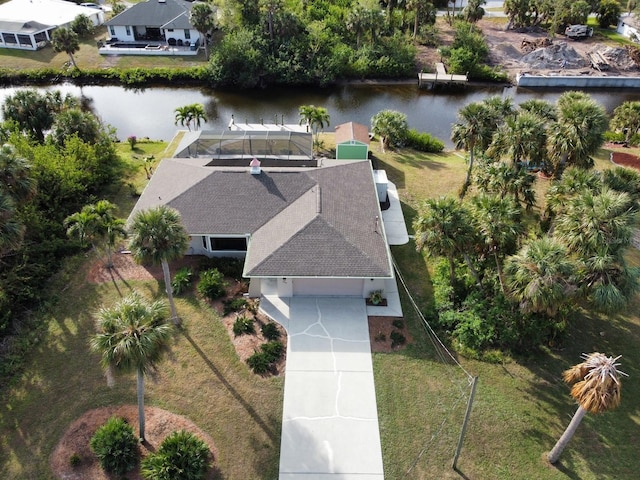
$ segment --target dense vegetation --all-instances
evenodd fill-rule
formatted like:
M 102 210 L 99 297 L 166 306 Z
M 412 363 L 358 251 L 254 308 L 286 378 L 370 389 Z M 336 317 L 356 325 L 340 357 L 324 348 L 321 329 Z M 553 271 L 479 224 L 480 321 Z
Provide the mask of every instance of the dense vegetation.
M 121 178 L 123 166 L 116 152 L 114 132 L 102 125 L 92 113 L 84 108 L 79 99 L 70 96 L 62 97 L 59 92 L 39 93 L 33 90 L 25 90 L 8 97 L 1 109 L 6 120 L 0 131 L 0 139 L 5 145 L 0 155 L 0 170 L 5 188 L 0 190 L 2 242 L 0 246 L 0 334 L 3 355 L 9 355 L 15 361 L 2 363 L 2 370 L 14 368 L 18 362 L 21 345 L 15 343 L 13 333 L 37 329 L 35 313 L 47 297 L 47 282 L 57 270 L 62 259 L 86 246 L 79 238 L 68 239 L 64 222 L 67 217 L 95 199 L 109 186 Z

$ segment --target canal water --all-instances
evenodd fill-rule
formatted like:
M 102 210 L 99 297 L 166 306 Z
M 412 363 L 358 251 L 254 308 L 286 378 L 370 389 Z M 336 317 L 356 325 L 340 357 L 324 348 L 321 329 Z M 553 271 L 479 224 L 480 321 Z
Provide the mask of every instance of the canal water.
M 131 135 L 159 140 L 170 140 L 180 126 L 174 124 L 175 108 L 197 102 L 204 105 L 209 120 L 202 128 L 218 130 L 227 127 L 233 114 L 236 122 L 299 123 L 298 106 L 311 104 L 327 108 L 330 116 L 330 126 L 324 131 L 332 131 L 334 126 L 344 122 L 353 121 L 368 125 L 372 116 L 385 108 L 406 113 L 411 128 L 430 133 L 444 141 L 451 148 L 450 134 L 452 125 L 456 120 L 457 111 L 466 104 L 494 95 L 513 97 L 515 104 L 534 98 L 545 99 L 553 103 L 563 91 L 530 90 L 512 87 L 504 88 L 471 88 L 458 92 L 422 91 L 414 84 L 391 85 L 353 84 L 334 87 L 330 89 L 295 88 L 272 88 L 261 90 L 231 92 L 192 88 L 159 88 L 131 89 L 115 86 L 78 86 L 66 84 L 39 88 L 43 90 L 57 90 L 86 98 L 104 122 L 116 128 L 118 137 L 122 140 Z M 628 100 L 640 101 L 640 91 L 590 90 L 589 94 L 604 106 L 609 113 L 617 106 Z M 6 97 L 25 87 L 0 89 L 0 103 Z

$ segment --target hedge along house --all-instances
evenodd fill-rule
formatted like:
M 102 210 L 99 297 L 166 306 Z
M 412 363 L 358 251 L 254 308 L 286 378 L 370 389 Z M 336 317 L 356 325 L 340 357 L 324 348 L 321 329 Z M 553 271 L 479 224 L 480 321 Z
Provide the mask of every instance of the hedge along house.
M 243 159 L 241 166 L 236 158 L 229 159 L 228 165 L 212 165 L 210 155 L 166 158 L 161 163 L 131 213 L 163 204 L 179 210 L 184 225 L 191 238 L 188 255 L 233 256 L 244 258 L 244 276 L 250 279 L 250 296 L 271 295 L 286 297 L 302 295 L 368 297 L 372 291 L 384 289 L 386 281 L 394 278 L 389 247 L 387 241 L 370 161 L 341 161 L 324 159 L 316 165 L 303 167 L 297 165 L 264 167 L 258 158 Z
M 340 160 L 351 159 L 368 159 L 370 138 L 367 126 L 352 122 L 348 122 L 335 127 L 336 155 L 336 159 Z
M 99 54 L 158 55 L 197 55 L 197 51 L 201 42 L 200 34 L 190 22 L 191 3 L 184 0 L 147 0 L 140 3 L 135 4 L 105 23 L 109 37 L 106 44 L 99 46 Z
M 45 47 L 51 39 L 52 33 L 57 27 L 69 27 L 77 16 L 83 15 L 89 18 L 95 26 L 100 25 L 104 22 L 104 12 L 98 9 L 80 6 L 74 3 L 62 0 L 12 0 L 0 5 L 0 48 L 6 48 L 28 50 L 37 50 Z

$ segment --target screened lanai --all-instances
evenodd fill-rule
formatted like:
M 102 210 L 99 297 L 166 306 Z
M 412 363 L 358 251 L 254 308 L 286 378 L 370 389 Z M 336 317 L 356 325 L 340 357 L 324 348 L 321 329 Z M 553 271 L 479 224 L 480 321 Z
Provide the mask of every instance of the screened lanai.
M 264 167 L 273 166 L 315 166 L 316 162 L 313 158 L 311 133 L 282 130 L 247 131 L 233 130 L 227 130 L 219 132 L 201 131 L 196 139 L 192 141 L 175 156 L 180 157 L 212 157 L 209 166 L 248 165 L 252 158 L 259 159 Z

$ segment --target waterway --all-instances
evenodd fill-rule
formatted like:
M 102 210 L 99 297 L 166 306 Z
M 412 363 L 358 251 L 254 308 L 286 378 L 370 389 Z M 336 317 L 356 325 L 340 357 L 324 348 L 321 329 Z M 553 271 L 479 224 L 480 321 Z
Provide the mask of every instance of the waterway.
M 388 85 L 354 84 L 339 86 L 328 89 L 313 89 L 271 88 L 263 90 L 232 92 L 192 88 L 161 88 L 131 89 L 115 86 L 78 86 L 65 84 L 49 87 L 39 87 L 43 90 L 57 89 L 63 92 L 87 98 L 104 122 L 116 128 L 118 137 L 124 139 L 131 135 L 159 140 L 170 140 L 180 126 L 174 124 L 175 108 L 196 102 L 203 104 L 209 120 L 202 128 L 217 130 L 227 127 L 233 114 L 236 122 L 299 123 L 298 106 L 312 104 L 327 108 L 330 116 L 330 127 L 324 129 L 329 132 L 334 126 L 351 120 L 369 126 L 371 117 L 381 110 L 390 109 L 406 113 L 411 128 L 430 133 L 443 140 L 451 148 L 450 136 L 451 126 L 456 120 L 457 111 L 468 103 L 481 100 L 491 95 L 510 96 L 518 104 L 534 97 L 554 102 L 563 90 L 530 90 L 512 87 L 504 88 L 471 88 L 457 92 L 427 91 L 419 90 L 415 84 Z M 588 90 L 589 94 L 604 106 L 609 113 L 617 106 L 628 100 L 640 101 L 640 90 Z M 0 89 L 0 103 L 7 96 L 24 87 Z

